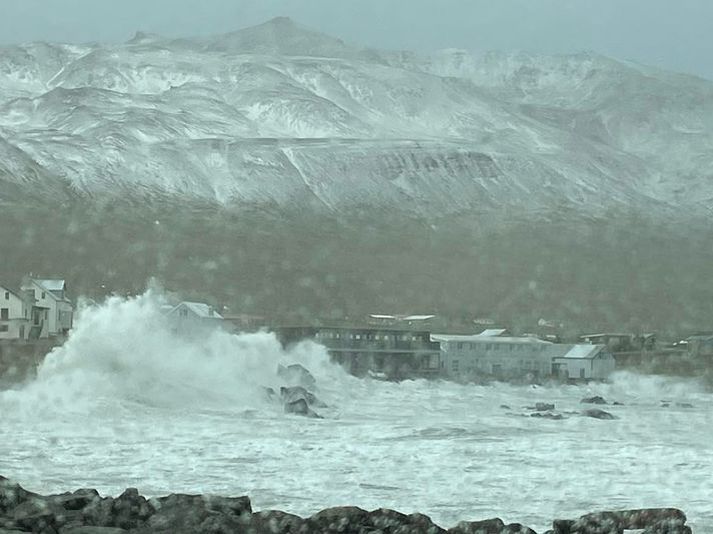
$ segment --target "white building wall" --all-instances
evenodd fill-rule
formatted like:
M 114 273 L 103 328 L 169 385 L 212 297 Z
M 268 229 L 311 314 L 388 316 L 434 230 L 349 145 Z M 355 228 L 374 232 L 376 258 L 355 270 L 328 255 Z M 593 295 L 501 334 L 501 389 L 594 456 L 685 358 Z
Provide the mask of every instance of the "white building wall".
M 45 326 L 42 331 L 50 336 L 54 336 L 60 332 L 59 311 L 58 303 L 55 296 L 34 281 L 30 281 L 23 284 L 22 291 L 29 292 L 30 296 L 34 296 L 36 307 L 45 308 L 47 309 L 46 319 L 44 319 Z
M 28 334 L 29 324 L 29 310 L 26 302 L 8 290 L 0 286 L 0 339 L 26 339 Z M 3 309 L 7 315 L 8 320 L 2 320 L 3 314 Z
M 463 340 L 455 340 L 447 339 L 440 342 L 443 375 L 456 379 L 465 379 L 490 376 L 512 378 L 531 376 L 546 377 L 555 375 L 555 365 L 561 367 L 567 378 L 604 379 L 614 370 L 615 362 L 608 352 L 599 353 L 596 358 L 564 358 L 565 354 L 580 346 L 545 342 L 533 339 L 521 338 L 500 339 L 494 338 L 478 339 L 474 336 Z
M 596 358 L 592 362 L 593 365 L 592 378 L 597 379 L 607 379 L 616 369 L 616 362 L 613 356 L 610 353 L 606 352 L 598 354 Z

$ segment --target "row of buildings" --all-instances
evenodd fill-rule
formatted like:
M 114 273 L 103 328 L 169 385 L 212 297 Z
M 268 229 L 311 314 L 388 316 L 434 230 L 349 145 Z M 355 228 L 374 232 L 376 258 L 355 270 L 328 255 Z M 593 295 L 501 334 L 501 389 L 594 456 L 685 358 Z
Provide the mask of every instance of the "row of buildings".
M 616 369 L 615 358 L 605 344 L 579 343 L 574 344 L 556 343 L 531 336 L 513 336 L 503 329 L 487 329 L 478 334 L 470 335 L 443 334 L 393 325 L 385 326 L 369 325 L 360 328 L 349 326 L 285 327 L 275 329 L 282 342 L 287 345 L 306 339 L 311 339 L 326 347 L 332 359 L 341 364 L 356 376 L 375 375 L 389 379 L 400 379 L 418 377 L 447 378 L 455 380 L 484 380 L 493 379 L 516 380 L 538 380 L 552 378 L 566 380 L 604 380 Z
M 23 341 L 65 336 L 73 326 L 74 306 L 67 296 L 67 286 L 64 280 L 54 279 L 40 279 L 26 276 L 17 288 L 0 280 L 0 340 L 11 341 Z

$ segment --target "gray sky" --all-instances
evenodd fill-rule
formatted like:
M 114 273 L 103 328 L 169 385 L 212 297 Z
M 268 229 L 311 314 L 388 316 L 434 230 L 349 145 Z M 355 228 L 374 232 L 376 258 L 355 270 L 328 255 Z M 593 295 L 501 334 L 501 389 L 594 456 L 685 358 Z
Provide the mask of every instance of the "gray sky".
M 170 36 L 189 36 L 225 32 L 260 23 L 275 16 L 286 15 L 300 23 L 352 42 L 381 48 L 404 49 L 426 52 L 448 47 L 464 48 L 475 51 L 494 49 L 510 50 L 514 49 L 545 53 L 564 53 L 590 50 L 618 58 L 632 60 L 713 79 L 713 0 L 0 0 L 0 44 L 40 40 L 79 42 L 92 41 L 125 41 L 138 29 Z

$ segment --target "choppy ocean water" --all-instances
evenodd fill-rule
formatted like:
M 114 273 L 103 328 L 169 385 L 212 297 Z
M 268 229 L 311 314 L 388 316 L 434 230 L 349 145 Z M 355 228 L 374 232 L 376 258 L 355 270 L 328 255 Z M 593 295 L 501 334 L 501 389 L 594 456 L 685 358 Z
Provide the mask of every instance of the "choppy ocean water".
M 70 340 L 48 357 L 35 381 L 0 393 L 0 472 L 36 492 L 55 492 L 90 486 L 111 495 L 131 486 L 148 495 L 195 492 L 250 496 L 255 509 L 277 508 L 306 516 L 328 506 L 349 504 L 365 508 L 390 507 L 406 512 L 421 511 L 446 528 L 460 520 L 497 516 L 545 530 L 554 517 L 573 517 L 595 510 L 674 505 L 686 511 L 695 532 L 713 532 L 713 394 L 696 382 L 618 372 L 608 384 L 551 387 L 458 385 L 446 382 L 407 381 L 399 384 L 356 379 L 330 363 L 322 348 L 308 343 L 285 354 L 273 336 L 266 333 L 236 336 L 217 332 L 201 338 L 176 337 L 165 324 L 152 295 L 130 300 L 117 299 L 84 311 Z M 317 378 L 320 396 L 330 407 L 319 410 L 325 419 L 315 420 L 286 414 L 262 395 L 260 386 L 278 386 L 277 363 L 302 362 Z M 600 407 L 619 417 L 610 421 L 582 417 L 580 399 L 596 394 L 623 405 Z M 564 420 L 533 418 L 527 407 L 539 402 L 554 403 Z

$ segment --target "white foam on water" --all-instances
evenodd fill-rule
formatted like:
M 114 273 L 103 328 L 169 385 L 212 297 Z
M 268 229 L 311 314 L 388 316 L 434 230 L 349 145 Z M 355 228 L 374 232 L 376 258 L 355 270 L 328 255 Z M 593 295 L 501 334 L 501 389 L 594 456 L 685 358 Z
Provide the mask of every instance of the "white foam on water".
M 234 335 L 218 328 L 197 329 L 191 332 L 175 332 L 175 324 L 161 312 L 162 295 L 151 289 L 143 295 L 131 298 L 112 297 L 100 304 L 89 304 L 79 311 L 75 327 L 66 343 L 52 351 L 40 366 L 36 379 L 20 389 L 0 394 L 0 401 L 5 404 L 14 403 L 19 409 L 37 412 L 91 412 L 99 407 L 110 408 L 133 403 L 149 407 L 173 408 L 188 411 L 211 408 L 233 410 L 255 409 L 266 406 L 264 388 L 285 385 L 276 375 L 278 364 L 301 363 L 323 382 L 344 381 L 350 379 L 341 368 L 331 363 L 324 349 L 313 343 L 302 343 L 288 351 L 284 350 L 274 334 L 265 332 Z
M 595 510 L 671 505 L 685 509 L 696 532 L 713 532 L 713 480 L 709 475 L 713 470 L 713 396 L 697 381 L 616 373 L 609 383 L 574 386 L 461 385 L 442 381 L 417 380 L 394 383 L 355 379 L 330 362 L 324 348 L 307 342 L 285 352 L 272 333 L 237 335 L 217 331 L 177 335 L 160 309 L 162 294 L 153 290 L 134 298 L 114 298 L 82 309 L 70 339 L 47 357 L 35 380 L 18 389 L 0 393 L 1 416 L 0 471 L 33 491 L 56 492 L 79 487 L 95 487 L 104 493 L 117 494 L 130 485 L 150 496 L 182 491 L 250 495 L 255 509 L 278 508 L 305 516 L 329 506 L 349 504 L 371 509 L 383 506 L 409 512 L 424 512 L 446 528 L 459 521 L 497 516 L 545 531 L 554 517 L 572 517 Z M 264 399 L 262 386 L 279 387 L 276 369 L 278 364 L 301 363 L 315 375 L 320 395 L 329 405 L 321 421 L 284 414 L 280 406 Z M 618 418 L 607 422 L 582 416 L 582 397 L 603 395 L 611 404 L 600 406 Z M 552 402 L 565 419 L 557 421 L 529 417 L 535 402 Z

